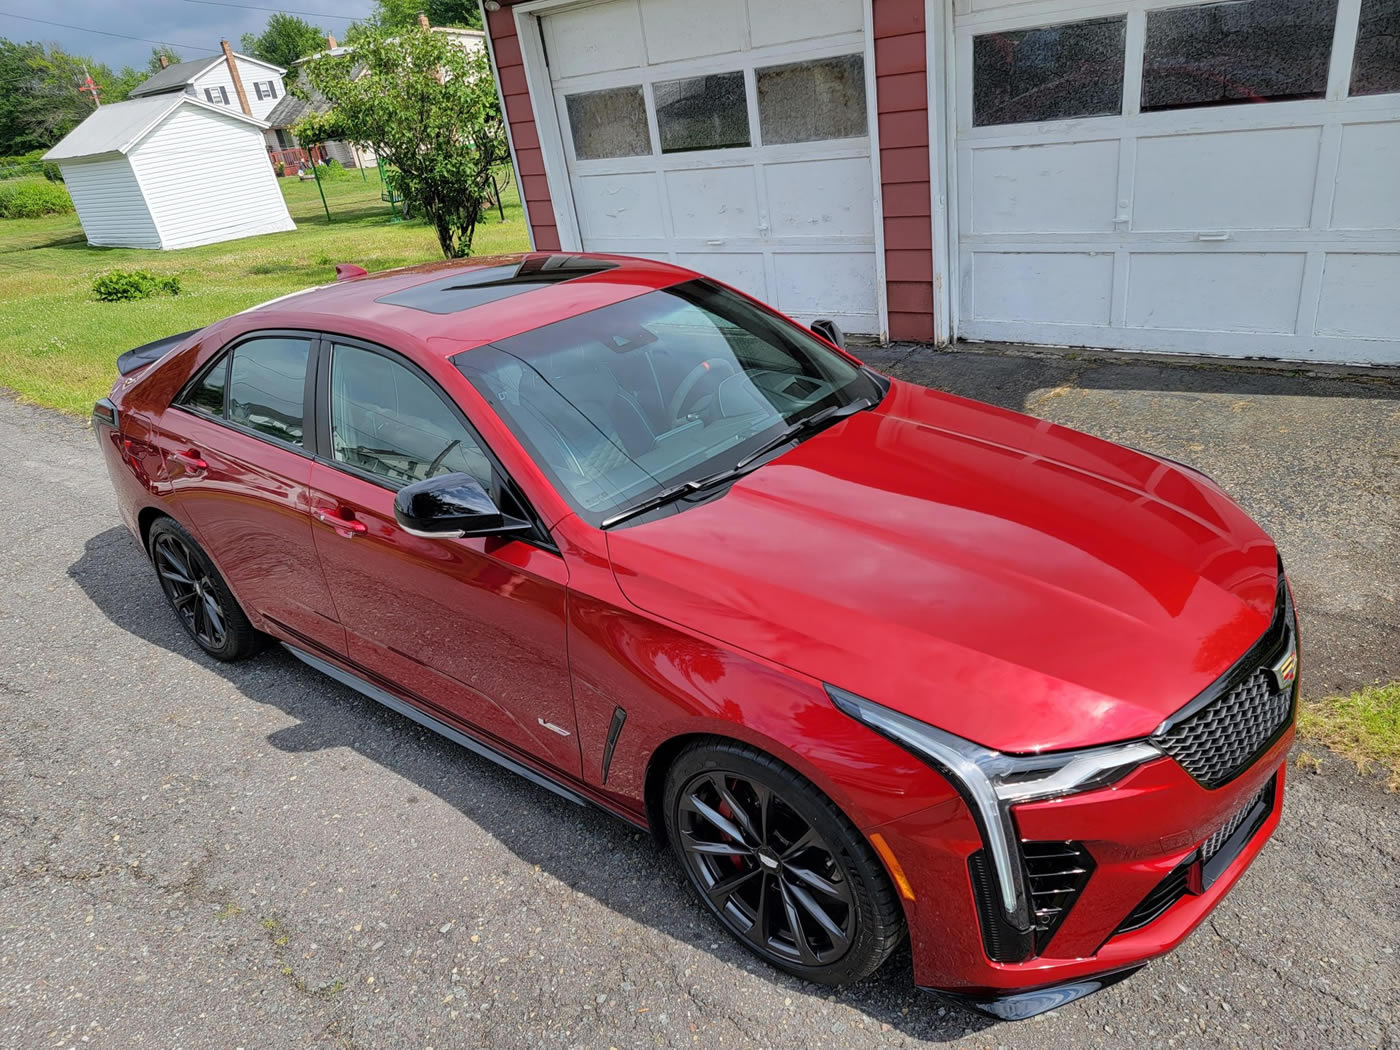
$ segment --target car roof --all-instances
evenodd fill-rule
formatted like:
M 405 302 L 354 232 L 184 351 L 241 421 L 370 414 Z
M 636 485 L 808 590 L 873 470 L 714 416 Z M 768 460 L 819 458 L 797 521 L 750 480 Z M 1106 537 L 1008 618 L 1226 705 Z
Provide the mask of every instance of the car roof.
M 582 253 L 538 252 L 438 262 L 361 276 L 296 293 L 244 311 L 239 328 L 312 328 L 397 345 L 412 342 L 445 357 L 700 276 L 693 271 L 667 263 L 630 257 Z

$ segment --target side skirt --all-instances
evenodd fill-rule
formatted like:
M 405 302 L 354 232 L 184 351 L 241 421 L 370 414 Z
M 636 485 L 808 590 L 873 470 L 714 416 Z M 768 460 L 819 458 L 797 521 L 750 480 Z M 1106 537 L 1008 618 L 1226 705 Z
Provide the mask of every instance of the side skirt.
M 580 806 L 588 806 L 592 800 L 513 759 L 362 678 L 283 640 L 282 645 L 294 656 L 316 670 L 486 759 Z M 600 806 L 610 813 L 628 819 L 608 807 Z

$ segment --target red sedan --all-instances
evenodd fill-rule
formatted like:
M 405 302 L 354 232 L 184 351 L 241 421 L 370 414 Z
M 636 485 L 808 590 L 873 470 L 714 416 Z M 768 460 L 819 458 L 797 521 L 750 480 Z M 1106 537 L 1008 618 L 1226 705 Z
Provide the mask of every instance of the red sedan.
M 1008 1018 L 1028 1016 L 1100 988 L 1179 944 L 1242 875 L 1278 822 L 1297 695 L 1296 621 L 1275 544 L 1215 483 L 1188 467 L 1008 411 L 889 379 L 844 352 L 834 325 L 817 323 L 825 338 L 718 284 L 673 265 L 611 257 L 538 254 L 364 275 L 288 297 L 123 355 L 116 388 L 95 407 L 96 429 L 126 522 L 148 552 L 176 616 L 212 658 L 240 660 L 273 638 L 311 666 L 569 799 L 597 805 L 667 840 L 700 899 L 735 937 L 774 966 L 828 985 L 867 977 L 909 936 L 916 983 Z

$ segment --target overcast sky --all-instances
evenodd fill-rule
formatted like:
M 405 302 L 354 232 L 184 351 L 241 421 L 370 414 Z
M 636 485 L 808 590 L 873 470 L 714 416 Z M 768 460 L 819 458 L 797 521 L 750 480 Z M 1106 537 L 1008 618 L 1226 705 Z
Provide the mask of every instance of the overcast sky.
M 10 11 L 51 22 L 168 42 L 187 60 L 216 53 L 221 39 L 227 38 L 236 49 L 243 32 L 261 32 L 271 12 L 182 0 L 49 0 L 41 4 L 10 0 L 0 0 L 0 12 Z M 57 44 L 70 53 L 91 56 L 117 69 L 125 65 L 144 66 L 149 57 L 152 43 L 30 21 L 0 13 L 0 36 L 19 41 L 32 40 Z M 301 14 L 303 18 L 333 34 L 342 35 L 350 20 L 366 16 L 372 7 L 370 0 L 290 0 L 288 6 L 296 12 L 328 12 L 321 16 Z M 280 9 L 278 0 L 228 0 L 236 3 Z

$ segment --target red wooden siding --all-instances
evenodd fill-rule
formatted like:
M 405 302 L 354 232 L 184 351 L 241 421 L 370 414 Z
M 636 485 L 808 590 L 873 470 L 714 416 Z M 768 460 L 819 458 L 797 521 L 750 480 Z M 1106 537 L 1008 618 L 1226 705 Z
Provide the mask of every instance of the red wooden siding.
M 885 256 L 890 338 L 929 341 L 934 338 L 930 166 L 924 0 L 872 0 L 876 89 L 884 218 Z M 522 193 L 529 209 L 535 248 L 555 251 L 560 245 L 513 14 L 505 7 L 487 13 L 487 28 L 492 40 L 498 76 L 512 133 Z
M 882 191 L 884 206 L 885 256 L 890 338 L 929 341 L 934 338 L 932 266 L 932 237 L 924 0 L 872 0 Z
M 533 246 L 538 250 L 556 250 L 561 247 L 547 182 L 513 14 L 507 8 L 487 12 L 487 27 L 490 34 L 498 78 L 514 145 L 521 193 L 529 212 Z

